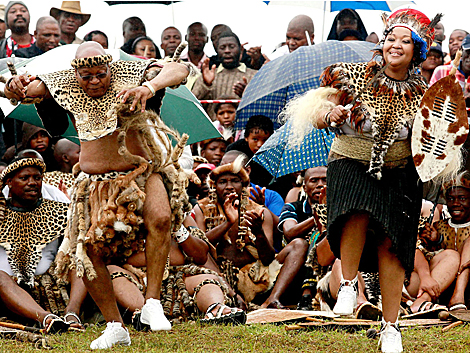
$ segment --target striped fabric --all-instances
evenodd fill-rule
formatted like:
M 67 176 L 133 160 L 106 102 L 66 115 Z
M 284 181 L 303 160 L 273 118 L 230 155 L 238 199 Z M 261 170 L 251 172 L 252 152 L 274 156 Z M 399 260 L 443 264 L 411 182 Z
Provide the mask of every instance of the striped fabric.
M 285 55 L 265 64 L 247 85 L 238 109 L 235 129 L 243 129 L 251 116 L 261 114 L 269 117 L 273 120 L 276 130 L 280 125 L 277 120 L 279 113 L 290 99 L 311 89 L 318 88 L 320 83 L 319 78 L 324 69 L 329 65 L 339 62 L 365 62 L 370 60 L 372 56 L 371 50 L 376 45 L 372 43 L 361 41 L 329 41 L 315 45 L 301 48 L 290 54 Z

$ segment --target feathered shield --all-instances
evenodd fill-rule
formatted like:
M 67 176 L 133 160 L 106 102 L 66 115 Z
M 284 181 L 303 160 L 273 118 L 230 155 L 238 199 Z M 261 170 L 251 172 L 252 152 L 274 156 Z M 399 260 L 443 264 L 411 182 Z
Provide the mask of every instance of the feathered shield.
M 429 88 L 423 97 L 420 106 L 415 117 L 412 133 L 412 152 L 413 158 L 418 174 L 423 182 L 433 179 L 441 173 L 455 158 L 459 158 L 460 149 L 467 137 L 469 130 L 468 121 L 465 106 L 465 102 L 462 89 L 456 81 L 455 71 L 448 76 L 441 79 Z

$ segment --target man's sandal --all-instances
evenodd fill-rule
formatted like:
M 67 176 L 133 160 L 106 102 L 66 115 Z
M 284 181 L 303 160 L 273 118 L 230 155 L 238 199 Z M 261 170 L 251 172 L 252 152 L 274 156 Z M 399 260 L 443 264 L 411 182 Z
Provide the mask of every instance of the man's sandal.
M 416 313 L 412 312 L 411 307 L 406 307 L 405 309 L 406 315 L 402 316 L 403 319 L 413 319 L 418 317 L 422 319 L 429 318 L 437 318 L 439 312 L 448 310 L 447 307 L 427 301 L 421 303 Z
M 458 304 L 453 305 L 449 307 L 449 311 L 458 311 L 465 310 L 466 312 L 467 308 L 466 305 L 462 303 L 458 303 Z
M 69 327 L 69 324 L 64 321 L 63 319 L 58 316 L 54 314 L 50 313 L 45 316 L 43 320 L 42 324 L 47 334 L 48 333 L 53 334 L 58 333 L 62 333 L 67 331 Z M 48 319 L 51 319 L 48 324 L 47 321 Z
M 78 331 L 82 332 L 86 331 L 79 317 L 76 313 L 72 312 L 67 312 L 62 318 L 65 323 L 69 325 L 69 330 L 72 331 Z M 74 324 L 80 326 L 78 327 L 73 327 Z
M 223 304 L 219 303 L 212 303 L 208 308 L 206 312 L 206 317 L 200 320 L 201 323 L 212 324 L 218 324 L 225 325 L 229 324 L 238 325 L 245 324 L 246 320 L 246 315 L 245 311 L 243 311 L 237 308 L 231 308 Z M 218 305 L 219 307 L 215 315 L 212 312 Z M 223 313 L 227 309 L 231 310 L 229 314 L 223 314 Z

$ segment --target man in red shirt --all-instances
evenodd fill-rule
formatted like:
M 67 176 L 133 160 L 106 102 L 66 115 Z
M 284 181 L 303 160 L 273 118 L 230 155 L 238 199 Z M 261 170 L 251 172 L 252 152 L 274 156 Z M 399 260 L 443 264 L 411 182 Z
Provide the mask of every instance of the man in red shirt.
M 0 58 L 10 57 L 14 51 L 20 48 L 29 48 L 35 41 L 34 37 L 29 32 L 30 15 L 27 6 L 21 1 L 10 1 L 5 8 L 5 21 L 6 25 L 11 31 L 11 35 L 5 39 L 0 41 Z

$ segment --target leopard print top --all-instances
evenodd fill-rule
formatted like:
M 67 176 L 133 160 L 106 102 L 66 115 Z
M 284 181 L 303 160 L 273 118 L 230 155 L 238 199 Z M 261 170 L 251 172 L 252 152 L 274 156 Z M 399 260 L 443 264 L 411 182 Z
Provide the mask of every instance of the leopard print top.
M 120 99 L 115 96 L 125 87 L 140 85 L 144 78 L 145 71 L 154 60 L 138 61 L 124 61 L 120 60 L 110 64 L 111 80 L 109 88 L 103 97 L 93 98 L 86 94 L 79 84 L 75 76 L 75 70 L 71 69 L 37 76 L 44 82 L 52 96 L 59 105 L 74 115 L 76 122 L 76 127 L 81 141 L 89 141 L 98 139 L 114 132 L 118 126 L 118 120 L 116 116 L 108 113 L 113 104 L 120 103 Z
M 18 211 L 9 207 L 6 208 L 4 221 L 0 225 L 0 244 L 5 250 L 8 255 L 8 261 L 13 272 L 18 279 L 18 282 L 24 282 L 30 286 L 34 286 L 34 276 L 36 268 L 42 256 L 42 249 L 48 244 L 64 234 L 66 223 L 68 205 L 57 201 L 43 199 L 40 205 L 32 211 Z
M 388 77 L 383 72 L 378 78 L 363 94 L 352 109 L 352 115 L 350 125 L 358 134 L 362 134 L 362 129 L 368 120 L 371 124 L 371 132 L 374 143 L 372 149 L 369 173 L 374 176 L 379 175 L 389 148 L 398 137 L 403 128 L 410 128 L 427 86 L 422 76 L 410 72 L 408 78 L 403 81 L 398 81 Z M 329 66 L 322 75 L 321 86 L 329 86 L 340 90 L 339 103 L 344 106 L 351 103 L 354 98 L 381 69 L 381 65 L 375 61 L 367 63 L 340 63 Z M 339 134 L 343 132 L 339 129 L 335 129 Z

